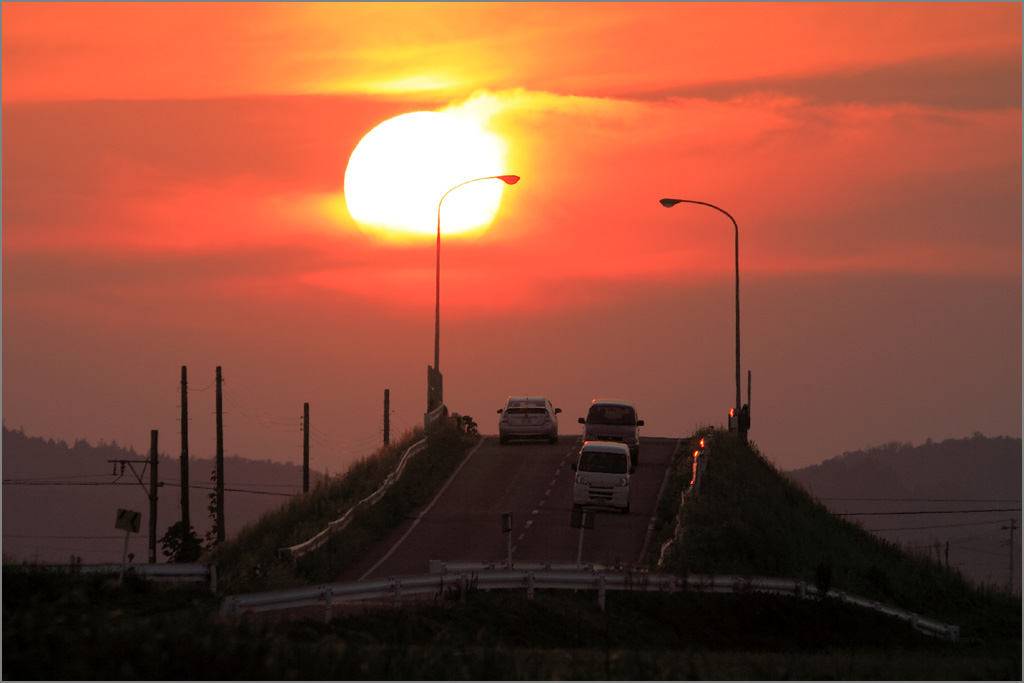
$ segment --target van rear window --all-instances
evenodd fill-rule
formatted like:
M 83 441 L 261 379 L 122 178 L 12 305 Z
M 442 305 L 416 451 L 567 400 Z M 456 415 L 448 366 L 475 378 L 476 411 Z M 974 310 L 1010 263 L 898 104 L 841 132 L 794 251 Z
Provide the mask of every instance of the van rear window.
M 593 405 L 590 409 L 586 422 L 590 424 L 621 425 L 627 426 L 636 424 L 636 416 L 635 412 L 631 407 L 623 406 Z

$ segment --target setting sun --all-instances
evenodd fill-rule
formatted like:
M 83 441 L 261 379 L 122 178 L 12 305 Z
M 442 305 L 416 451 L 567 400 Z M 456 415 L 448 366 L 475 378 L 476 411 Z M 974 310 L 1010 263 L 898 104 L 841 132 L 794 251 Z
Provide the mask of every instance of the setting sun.
M 453 114 L 423 111 L 400 115 L 383 122 L 366 134 L 352 152 L 344 178 L 345 199 L 351 216 L 362 229 L 387 239 L 399 240 L 417 236 L 432 236 L 436 233 L 438 204 L 445 193 L 465 181 L 502 174 L 503 148 L 501 140 L 471 120 Z M 483 182 L 468 185 L 444 203 L 442 210 L 442 231 L 446 234 L 470 234 L 485 231 L 495 216 L 501 200 L 502 183 Z

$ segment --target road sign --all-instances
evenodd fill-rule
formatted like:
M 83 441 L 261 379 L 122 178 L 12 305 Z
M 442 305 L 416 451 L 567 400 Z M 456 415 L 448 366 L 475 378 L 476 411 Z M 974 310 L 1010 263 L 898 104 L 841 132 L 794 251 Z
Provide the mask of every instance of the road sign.
M 129 510 L 122 509 L 118 509 L 115 528 L 129 532 L 138 533 L 140 529 L 141 517 L 141 513 Z

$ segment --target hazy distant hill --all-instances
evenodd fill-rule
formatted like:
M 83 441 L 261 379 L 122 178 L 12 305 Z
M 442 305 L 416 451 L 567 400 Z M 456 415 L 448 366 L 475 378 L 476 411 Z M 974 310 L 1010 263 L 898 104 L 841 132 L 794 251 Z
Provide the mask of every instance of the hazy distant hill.
M 835 513 L 872 513 L 850 515 L 848 519 L 861 523 L 863 527 L 914 552 L 927 553 L 958 568 L 975 582 L 1006 585 L 1010 577 L 1010 528 L 1013 519 L 1018 530 L 1014 536 L 1014 586 L 1020 587 L 1022 441 L 1018 438 L 987 438 L 977 432 L 973 437 L 914 445 L 895 442 L 873 448 L 846 453 L 817 465 L 787 472 Z
M 83 562 L 119 562 L 124 550 L 125 533 L 113 528 L 118 507 L 143 513 L 141 531 L 129 537 L 129 550 L 138 562 L 145 562 L 148 556 L 149 482 L 148 455 L 112 443 L 92 446 L 82 439 L 72 444 L 30 436 L 4 426 L 2 438 L 3 502 L 3 555 L 8 559 L 49 562 L 67 562 L 72 554 L 81 557 Z M 285 503 L 289 496 L 302 490 L 302 467 L 297 465 L 225 457 L 225 528 L 229 537 L 262 514 Z M 181 519 L 180 457 L 160 453 L 158 468 L 160 485 L 158 493 L 157 538 L 163 536 L 169 526 Z M 208 508 L 214 459 L 189 458 L 189 498 L 190 522 L 201 538 L 213 527 Z M 133 461 L 122 469 L 109 461 Z M 311 487 L 322 474 L 310 472 Z M 166 561 L 158 544 L 158 562 Z

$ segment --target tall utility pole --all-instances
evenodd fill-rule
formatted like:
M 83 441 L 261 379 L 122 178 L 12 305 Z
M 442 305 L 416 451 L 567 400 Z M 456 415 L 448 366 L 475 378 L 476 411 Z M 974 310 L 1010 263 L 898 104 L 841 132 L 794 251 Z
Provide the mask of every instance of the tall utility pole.
M 149 527 L 149 555 L 148 562 L 155 565 L 157 556 L 156 546 L 157 540 L 157 502 L 158 480 L 158 430 L 151 430 L 150 477 L 150 489 L 149 494 L 150 504 Z
M 383 427 L 383 443 L 385 446 L 389 445 L 390 421 L 390 402 L 389 389 L 384 389 L 384 404 Z
M 180 498 L 182 523 L 186 533 L 190 527 L 189 492 L 189 449 L 188 440 L 187 367 L 182 365 L 181 372 L 181 456 L 180 460 L 181 476 L 181 491 Z
M 222 543 L 225 539 L 224 504 L 224 465 L 223 432 L 222 379 L 222 367 L 217 365 L 216 370 L 216 492 L 217 499 L 216 508 L 216 537 L 218 543 Z
M 1015 517 L 1010 521 L 1010 525 L 1001 527 L 1004 530 L 1009 530 L 1010 534 L 1009 546 L 1010 550 L 1009 557 L 1009 564 L 1008 587 L 1012 593 L 1013 589 L 1014 565 L 1014 534 L 1017 529 Z
M 309 434 L 310 430 L 309 423 L 309 403 L 304 403 L 303 423 L 303 492 L 306 493 L 309 489 Z

